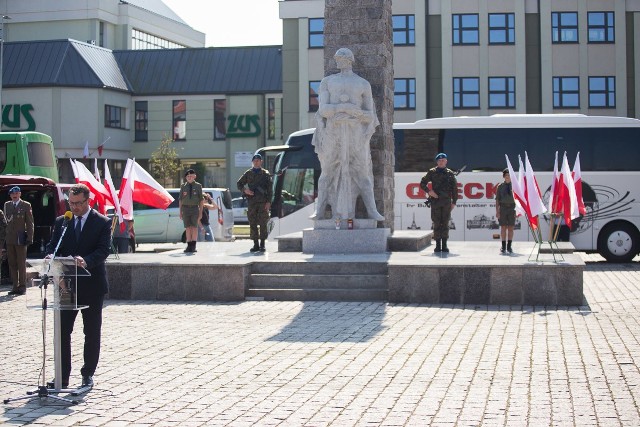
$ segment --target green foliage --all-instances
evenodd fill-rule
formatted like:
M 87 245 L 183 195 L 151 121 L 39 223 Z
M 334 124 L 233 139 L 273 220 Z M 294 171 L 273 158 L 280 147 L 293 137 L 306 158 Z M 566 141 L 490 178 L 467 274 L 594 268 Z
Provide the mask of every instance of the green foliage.
M 149 161 L 151 175 L 157 180 L 162 183 L 165 187 L 173 185 L 180 171 L 179 157 L 176 149 L 174 148 L 172 139 L 165 135 L 162 140 L 159 147 L 151 154 L 150 163 Z

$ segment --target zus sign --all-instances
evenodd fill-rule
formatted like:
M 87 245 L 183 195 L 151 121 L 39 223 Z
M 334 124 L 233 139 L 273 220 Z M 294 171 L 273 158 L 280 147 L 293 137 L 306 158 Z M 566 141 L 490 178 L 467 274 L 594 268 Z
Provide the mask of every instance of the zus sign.
M 36 128 L 36 124 L 31 114 L 34 109 L 32 104 L 11 104 L 2 106 L 2 126 L 5 130 L 16 131 L 34 131 Z M 23 118 L 26 123 L 26 127 L 23 127 L 22 120 Z
M 261 129 L 259 115 L 236 115 L 234 114 L 229 116 L 228 121 L 229 123 L 226 136 L 230 138 L 249 137 L 254 137 L 260 135 Z

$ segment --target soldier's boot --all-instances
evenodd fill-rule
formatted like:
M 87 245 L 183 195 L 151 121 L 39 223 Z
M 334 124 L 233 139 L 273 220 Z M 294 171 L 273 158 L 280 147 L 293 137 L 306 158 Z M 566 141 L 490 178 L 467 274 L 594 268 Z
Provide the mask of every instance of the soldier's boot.
M 447 253 L 449 253 L 449 250 L 447 246 L 447 239 L 442 238 L 442 252 Z
M 260 252 L 264 252 L 266 251 L 265 244 L 265 239 L 261 239 L 260 241 L 260 245 L 259 250 Z
M 503 241 L 501 242 L 502 244 L 500 252 L 502 253 L 505 253 L 506 249 L 506 241 Z
M 192 251 L 192 242 L 187 242 L 187 246 L 184 250 L 183 252 L 186 253 L 191 253 Z
M 441 241 L 440 239 L 436 239 L 436 246 L 434 250 L 435 253 L 438 253 L 442 251 L 441 245 Z
M 192 241 L 192 248 L 191 252 L 195 253 L 196 251 L 197 253 L 196 246 L 197 241 Z
M 260 247 L 259 249 L 258 239 L 254 240 L 254 245 L 250 250 L 250 252 L 255 252 L 259 251 Z
M 512 246 L 512 240 L 509 240 L 507 243 L 507 249 L 508 253 L 513 253 Z

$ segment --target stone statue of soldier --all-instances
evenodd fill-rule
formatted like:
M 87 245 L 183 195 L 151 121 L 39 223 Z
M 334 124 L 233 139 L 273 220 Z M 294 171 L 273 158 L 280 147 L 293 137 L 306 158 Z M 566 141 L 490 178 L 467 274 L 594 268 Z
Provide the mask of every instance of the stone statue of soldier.
M 334 56 L 340 72 L 326 77 L 321 81 L 318 95 L 319 101 L 319 108 L 316 114 L 316 129 L 312 143 L 321 163 L 322 171 L 318 184 L 318 197 L 315 211 L 311 218 L 323 219 L 327 205 L 331 206 L 333 219 L 355 218 L 355 206 L 357 197 L 361 196 L 370 219 L 383 222 L 384 218 L 377 210 L 373 190 L 373 177 L 370 147 L 370 140 L 378 124 L 370 83 L 352 71 L 354 56 L 350 49 L 340 47 Z

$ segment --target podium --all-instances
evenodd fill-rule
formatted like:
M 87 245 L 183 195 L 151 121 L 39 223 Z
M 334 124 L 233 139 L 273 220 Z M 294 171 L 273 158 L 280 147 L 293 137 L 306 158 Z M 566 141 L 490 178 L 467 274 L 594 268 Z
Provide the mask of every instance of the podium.
M 35 391 L 29 391 L 23 396 L 5 399 L 4 403 L 25 399 L 44 398 L 49 398 L 71 404 L 79 403 L 78 399 L 68 399 L 56 395 L 60 393 L 67 393 L 76 396 L 90 389 L 91 387 L 83 387 L 76 389 L 62 389 L 61 319 L 60 310 L 81 310 L 87 307 L 78 304 L 78 277 L 90 276 L 89 272 L 76 264 L 76 259 L 72 257 L 59 257 L 59 258 L 27 260 L 28 266 L 35 267 L 39 273 L 39 277 L 32 280 L 33 287 L 38 287 L 40 291 L 38 299 L 34 298 L 35 294 L 27 291 L 27 308 L 42 311 L 42 332 L 43 340 L 41 378 L 42 384 L 39 384 Z M 47 384 L 46 367 L 46 348 L 47 310 L 52 310 L 54 317 L 54 366 L 55 378 L 53 384 Z

